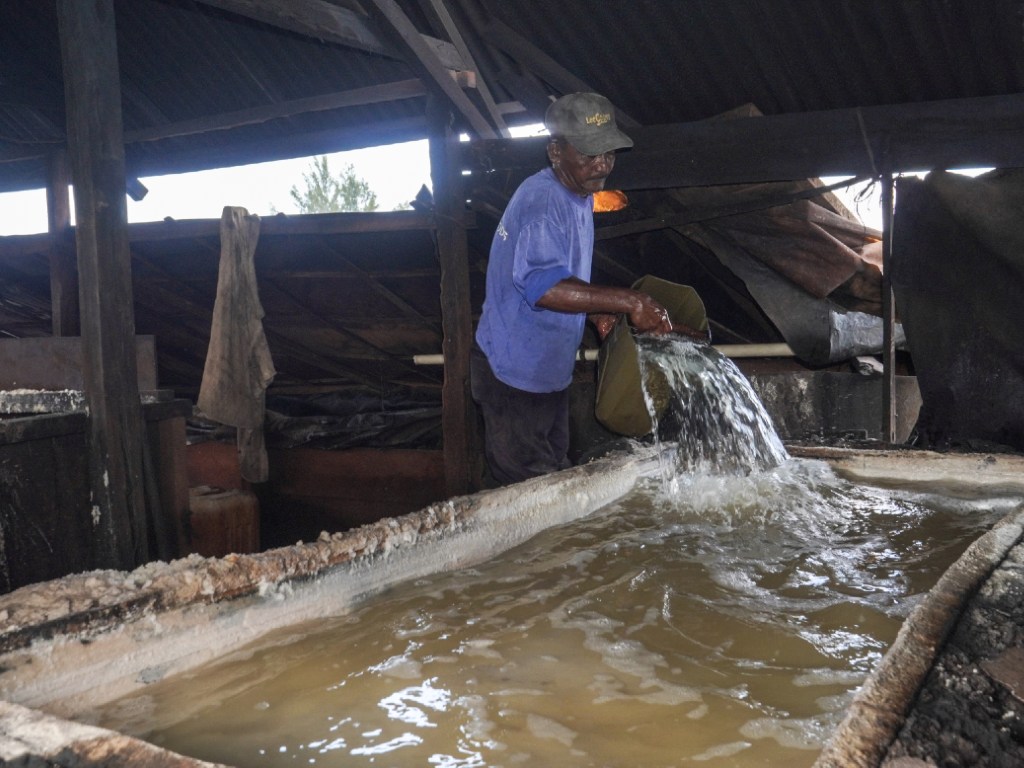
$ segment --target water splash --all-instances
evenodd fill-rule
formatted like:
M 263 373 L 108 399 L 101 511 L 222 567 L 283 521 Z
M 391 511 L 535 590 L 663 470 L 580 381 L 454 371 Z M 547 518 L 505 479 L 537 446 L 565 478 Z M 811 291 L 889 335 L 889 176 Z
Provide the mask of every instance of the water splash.
M 645 401 L 655 427 L 654 433 L 659 442 L 676 442 L 675 455 L 669 474 L 690 473 L 717 475 L 742 475 L 769 470 L 779 466 L 789 457 L 763 405 L 746 378 L 731 360 L 712 347 L 673 336 L 658 337 L 646 335 L 636 338 Z

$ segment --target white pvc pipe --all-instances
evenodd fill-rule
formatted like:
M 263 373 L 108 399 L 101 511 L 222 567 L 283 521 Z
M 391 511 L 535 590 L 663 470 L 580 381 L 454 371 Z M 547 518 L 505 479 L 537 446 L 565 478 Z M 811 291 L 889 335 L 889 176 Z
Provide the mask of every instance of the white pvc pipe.
M 714 345 L 715 349 L 727 357 L 734 358 L 777 357 L 792 357 L 796 355 L 787 343 L 766 343 L 764 344 L 748 344 Z M 443 365 L 444 361 L 442 354 L 422 354 L 413 356 L 413 362 L 417 365 Z M 593 349 L 581 350 L 577 355 L 578 360 L 593 361 L 597 359 L 599 350 Z
M 717 345 L 713 347 L 727 357 L 734 358 L 773 357 L 794 357 L 795 353 L 789 345 L 784 343 L 765 343 L 763 344 L 747 344 Z

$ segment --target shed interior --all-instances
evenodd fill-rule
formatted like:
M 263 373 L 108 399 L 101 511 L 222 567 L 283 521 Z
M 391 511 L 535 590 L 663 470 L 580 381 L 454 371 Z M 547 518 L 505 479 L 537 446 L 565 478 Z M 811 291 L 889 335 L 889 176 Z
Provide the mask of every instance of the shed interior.
M 1004 330 L 1019 327 L 1021 272 L 1017 168 L 1024 165 L 1024 44 L 1020 3 L 1011 1 L 646 0 L 628 4 L 565 0 L 557 5 L 521 0 L 105 0 L 83 7 L 71 1 L 7 0 L 0 9 L 0 192 L 47 188 L 49 232 L 0 238 L 0 334 L 6 338 L 0 478 L 5 590 L 83 569 L 130 566 L 195 550 L 265 549 L 415 509 L 480 487 L 479 426 L 467 385 L 469 341 L 483 298 L 487 249 L 507 200 L 522 178 L 545 165 L 544 138 L 511 139 L 509 128 L 539 123 L 551 98 L 588 89 L 608 95 L 635 147 L 619 156 L 611 181 L 630 199 L 625 210 L 596 213 L 595 283 L 627 285 L 648 274 L 695 287 L 706 304 L 715 344 L 755 349 L 737 363 L 750 377 L 805 377 L 822 400 L 812 423 L 795 420 L 784 396 L 769 403 L 788 439 L 906 441 L 947 449 L 1024 450 L 1024 433 L 1013 403 L 1023 387 L 1020 343 Z M 430 139 L 433 185 L 415 198 L 412 211 L 262 216 L 252 258 L 275 377 L 265 392 L 267 476 L 246 480 L 238 463 L 237 430 L 196 410 L 207 360 L 224 241 L 221 219 L 127 223 L 123 201 L 151 177 L 421 139 Z M 818 180 L 826 175 L 877 181 L 894 213 L 881 231 L 865 225 Z M 227 520 L 259 510 L 255 523 L 203 543 L 191 488 L 237 489 Z M 595 363 L 580 362 L 574 389 L 574 456 L 580 459 L 612 438 L 591 417 Z M 1004 168 L 971 181 L 950 182 L 944 168 Z M 65 538 L 77 542 L 74 557 L 57 552 Z M 443 365 L 420 363 L 421 355 L 441 355 Z M 70 404 L 56 395 L 67 390 L 83 394 Z M 923 182 L 901 173 L 936 171 Z M 926 429 L 913 429 L 918 407 Z

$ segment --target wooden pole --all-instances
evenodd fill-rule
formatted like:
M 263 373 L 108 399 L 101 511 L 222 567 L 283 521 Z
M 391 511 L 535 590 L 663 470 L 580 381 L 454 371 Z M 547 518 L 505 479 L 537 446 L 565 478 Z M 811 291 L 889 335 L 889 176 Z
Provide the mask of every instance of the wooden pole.
M 50 273 L 52 324 L 52 335 L 57 336 L 78 336 L 80 332 L 78 277 L 74 244 L 71 238 L 71 211 L 69 187 L 70 181 L 67 154 L 64 148 L 51 153 L 48 162 L 48 174 L 46 194 L 48 218 L 48 232 L 50 239 Z
M 896 387 L 895 313 L 891 274 L 894 213 L 894 185 L 892 173 L 886 173 L 882 181 L 883 252 L 882 287 L 883 321 L 883 409 L 882 439 L 889 444 L 896 443 L 896 409 L 895 405 Z
M 65 87 L 68 145 L 74 189 L 83 353 L 83 375 L 90 427 L 90 466 L 97 563 L 101 567 L 128 568 L 148 560 L 142 451 L 143 425 L 137 377 L 132 291 L 127 224 L 124 151 L 113 0 L 57 0 L 57 12 Z
M 472 325 L 469 290 L 468 245 L 466 236 L 461 178 L 454 161 L 458 139 L 451 129 L 451 113 L 439 107 L 431 120 L 430 155 L 438 248 L 441 272 L 440 290 L 443 334 L 444 378 L 442 393 L 442 425 L 446 488 L 449 497 L 477 489 L 479 476 L 472 457 L 479 456 L 475 407 L 471 398 L 469 375 L 469 354 L 472 341 Z

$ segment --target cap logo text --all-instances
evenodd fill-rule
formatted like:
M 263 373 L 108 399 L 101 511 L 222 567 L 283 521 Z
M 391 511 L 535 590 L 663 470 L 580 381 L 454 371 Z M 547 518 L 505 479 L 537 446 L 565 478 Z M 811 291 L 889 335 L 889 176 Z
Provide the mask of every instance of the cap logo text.
M 584 118 L 587 125 L 601 126 L 611 121 L 611 117 L 609 113 L 595 113 Z

